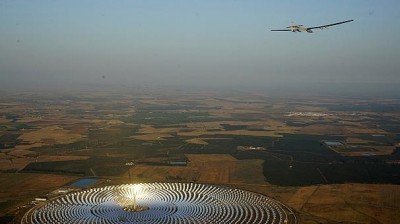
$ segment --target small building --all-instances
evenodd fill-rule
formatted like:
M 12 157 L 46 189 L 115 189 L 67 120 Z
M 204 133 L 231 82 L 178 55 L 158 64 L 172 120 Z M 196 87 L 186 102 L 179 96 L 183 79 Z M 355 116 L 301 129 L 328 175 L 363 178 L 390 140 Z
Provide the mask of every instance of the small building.
M 60 189 L 56 191 L 58 192 L 57 193 L 61 194 L 65 194 L 71 191 L 70 189 Z
M 329 147 L 338 147 L 346 145 L 341 141 L 333 140 L 323 140 L 322 143 L 323 143 Z
M 35 198 L 35 201 L 38 202 L 43 202 L 47 201 L 47 198 L 45 197 L 39 197 Z
M 186 166 L 187 164 L 187 160 L 177 160 L 175 161 L 168 161 L 168 165 L 175 166 Z

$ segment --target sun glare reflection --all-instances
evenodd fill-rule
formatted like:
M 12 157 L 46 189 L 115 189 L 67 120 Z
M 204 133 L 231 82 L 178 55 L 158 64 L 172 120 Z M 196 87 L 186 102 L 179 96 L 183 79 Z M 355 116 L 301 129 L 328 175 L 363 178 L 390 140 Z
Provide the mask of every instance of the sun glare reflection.
M 133 184 L 126 188 L 118 192 L 117 199 L 117 203 L 122 207 L 124 211 L 133 212 L 138 212 L 148 210 L 148 207 L 144 205 L 139 204 L 138 201 L 140 201 L 140 198 L 144 196 L 143 193 L 143 186 L 139 184 Z

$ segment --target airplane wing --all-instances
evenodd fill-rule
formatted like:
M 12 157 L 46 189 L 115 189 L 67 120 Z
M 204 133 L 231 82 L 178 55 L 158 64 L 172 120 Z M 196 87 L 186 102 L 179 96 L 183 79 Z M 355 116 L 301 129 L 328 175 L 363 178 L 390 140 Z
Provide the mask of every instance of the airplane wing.
M 273 31 L 293 31 L 290 29 L 277 29 L 275 30 L 270 30 Z
M 354 21 L 355 20 L 346 20 L 348 21 L 339 22 L 330 24 L 324 25 L 313 27 L 306 28 L 309 30 L 316 29 L 320 28 L 319 29 L 327 28 L 328 27 L 342 24 Z

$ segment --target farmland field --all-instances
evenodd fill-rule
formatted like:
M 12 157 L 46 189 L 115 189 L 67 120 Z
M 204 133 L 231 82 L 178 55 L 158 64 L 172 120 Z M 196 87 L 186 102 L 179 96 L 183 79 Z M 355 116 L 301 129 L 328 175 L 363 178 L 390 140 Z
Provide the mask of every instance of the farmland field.
M 379 103 L 370 98 L 372 106 L 352 107 L 349 100 L 314 96 L 312 102 L 306 99 L 274 98 L 258 95 L 235 94 L 228 96 L 214 92 L 192 95 L 173 92 L 162 94 L 156 92 L 146 95 L 136 92 L 115 93 L 97 92 L 48 94 L 44 93 L 33 94 L 21 93 L 2 98 L 0 104 L 0 171 L 2 198 L 0 204 L 4 220 L 18 216 L 18 207 L 55 190 L 67 187 L 70 182 L 82 178 L 98 178 L 96 185 L 148 182 L 193 182 L 231 186 L 268 195 L 292 207 L 297 212 L 302 223 L 323 223 L 346 222 L 353 219 L 360 223 L 376 222 L 389 223 L 400 207 L 394 202 L 400 198 L 396 189 L 399 183 L 400 157 L 394 146 L 400 141 L 398 129 L 400 125 L 400 115 L 389 106 L 379 110 Z M 326 142 L 341 142 L 336 146 L 329 146 Z M 369 200 L 375 200 L 377 204 L 371 204 Z

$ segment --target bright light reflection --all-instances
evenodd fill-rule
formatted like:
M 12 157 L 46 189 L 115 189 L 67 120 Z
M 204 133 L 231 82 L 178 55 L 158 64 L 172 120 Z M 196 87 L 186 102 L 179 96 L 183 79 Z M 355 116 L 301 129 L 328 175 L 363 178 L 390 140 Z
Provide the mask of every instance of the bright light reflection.
M 135 185 L 131 185 L 123 191 L 121 191 L 119 196 L 118 199 L 118 203 L 122 206 L 125 211 L 134 212 L 138 212 L 148 210 L 148 206 L 138 205 L 137 201 L 138 195 L 139 197 L 142 193 L 142 186 L 139 184 L 133 184 Z

